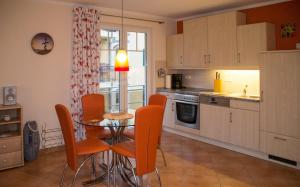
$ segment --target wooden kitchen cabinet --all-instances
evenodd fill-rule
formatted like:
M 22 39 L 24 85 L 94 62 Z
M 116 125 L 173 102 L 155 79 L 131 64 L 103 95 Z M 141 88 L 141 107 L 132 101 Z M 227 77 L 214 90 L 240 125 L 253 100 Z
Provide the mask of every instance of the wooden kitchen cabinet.
M 259 112 L 257 111 L 252 111 L 248 110 L 231 108 L 230 111 L 230 117 L 229 121 L 230 127 L 230 142 L 231 144 L 250 149 L 258 151 L 259 149 Z
M 207 68 L 208 66 L 208 53 L 207 36 L 208 32 L 207 23 L 207 17 L 201 17 L 199 18 L 198 18 L 186 21 L 183 22 L 184 44 L 184 68 Z
M 183 34 L 175 34 L 177 35 L 172 35 L 167 37 L 167 68 L 174 69 L 179 69 L 183 67 Z
M 208 59 L 210 68 L 222 68 L 235 65 L 237 60 L 237 26 L 239 25 L 246 24 L 246 17 L 244 13 L 238 12 L 229 12 L 227 13 L 219 14 L 207 17 L 208 19 Z
M 238 53 L 237 66 L 247 67 L 249 69 L 258 69 L 259 67 L 259 58 L 258 60 L 259 53 L 263 51 L 274 50 L 276 46 L 275 37 L 275 27 L 273 24 L 267 23 L 257 23 L 255 24 L 243 25 L 239 25 L 237 28 Z
M 174 94 L 172 93 L 162 92 L 158 93 L 164 95 L 167 97 L 166 107 L 165 108 L 163 122 L 163 126 L 166 127 L 171 128 L 175 128 L 175 109 Z
M 300 86 L 299 82 L 300 78 L 300 51 L 288 51 L 266 52 L 261 54 L 260 59 L 260 80 L 261 92 L 260 115 L 261 130 L 268 132 L 296 138 L 300 138 Z
M 229 125 L 229 109 L 228 107 L 224 107 L 216 106 L 205 104 L 200 104 L 200 135 L 209 138 L 217 140 L 224 142 L 229 142 L 229 136 L 230 132 Z
M 300 162 L 300 139 L 292 138 L 287 136 L 283 136 L 278 134 L 265 132 L 266 131 L 261 131 L 261 139 L 260 137 L 261 142 L 260 146 L 260 150 L 265 153 L 279 157 L 280 157 L 294 161 Z

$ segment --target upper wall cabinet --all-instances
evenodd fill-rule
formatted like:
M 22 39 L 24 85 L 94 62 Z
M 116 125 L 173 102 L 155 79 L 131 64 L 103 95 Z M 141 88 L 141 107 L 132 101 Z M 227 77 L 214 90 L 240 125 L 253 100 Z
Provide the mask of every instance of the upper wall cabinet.
M 170 36 L 167 39 L 167 68 L 175 69 L 179 69 L 183 68 L 183 34 L 178 34 Z
M 184 21 L 183 24 L 184 39 L 183 43 L 184 59 L 183 63 L 180 65 L 172 60 L 167 58 L 168 64 L 168 68 L 187 69 L 191 69 L 222 68 L 236 65 L 237 57 L 237 25 L 245 24 L 245 15 L 240 12 L 230 12 L 228 13 L 220 14 L 206 17 L 202 17 L 190 20 Z M 177 48 L 173 45 L 171 45 L 171 40 L 167 45 L 170 47 Z
M 275 49 L 275 28 L 273 24 L 267 23 L 259 23 L 255 24 L 243 25 L 238 26 L 237 30 L 238 46 L 238 53 L 237 66 L 247 67 L 249 69 L 258 69 L 259 67 L 259 63 L 258 57 L 260 52 L 264 51 L 273 50 Z
M 183 30 L 184 36 L 184 68 L 207 68 L 208 66 L 208 60 L 207 62 L 208 55 L 207 36 L 208 32 L 207 21 L 207 17 L 203 17 L 195 19 L 192 20 L 184 21 L 183 26 L 184 32 Z
M 221 14 L 210 16 L 208 16 L 208 59 L 210 67 L 215 68 L 221 68 L 231 66 L 235 66 L 237 59 L 237 25 L 241 25 L 246 23 L 246 17 L 244 13 L 238 12 L 230 12 L 228 13 Z

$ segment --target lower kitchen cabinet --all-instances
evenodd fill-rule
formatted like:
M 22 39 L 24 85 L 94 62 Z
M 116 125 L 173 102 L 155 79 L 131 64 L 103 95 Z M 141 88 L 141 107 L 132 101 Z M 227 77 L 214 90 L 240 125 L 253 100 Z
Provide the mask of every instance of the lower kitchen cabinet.
M 230 142 L 231 144 L 254 150 L 258 151 L 259 149 L 259 112 L 257 111 L 253 111 L 238 109 L 232 109 L 231 107 L 229 116 L 230 132 Z
M 167 97 L 167 101 L 164 113 L 163 124 L 164 127 L 175 128 L 175 109 L 174 94 L 172 93 L 162 92 L 158 93 L 164 95 Z
M 300 162 L 300 139 L 290 137 L 276 134 L 263 131 L 261 131 L 261 138 L 260 151 L 261 151 L 268 154 L 287 159 Z
M 221 142 L 228 143 L 239 146 L 244 148 L 251 149 L 257 151 L 259 150 L 259 103 L 243 101 L 231 100 L 230 103 L 230 108 L 228 107 L 217 106 L 206 104 L 200 104 L 200 135 L 209 138 L 221 141 Z
M 209 138 L 217 140 L 224 142 L 229 142 L 229 136 L 230 132 L 229 123 L 229 109 L 228 107 L 224 107 L 216 106 L 205 104 L 200 104 L 200 135 Z

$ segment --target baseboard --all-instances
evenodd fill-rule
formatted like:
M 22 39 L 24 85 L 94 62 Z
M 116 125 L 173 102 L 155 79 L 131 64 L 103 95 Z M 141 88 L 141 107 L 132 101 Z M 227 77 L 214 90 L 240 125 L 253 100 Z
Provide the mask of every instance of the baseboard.
M 231 144 L 225 143 L 215 140 L 193 134 L 188 133 L 177 130 L 172 128 L 164 127 L 163 129 L 164 131 L 179 135 L 181 136 L 206 143 L 220 147 L 233 151 L 247 155 L 257 158 L 275 163 L 300 170 L 300 163 L 298 162 L 297 166 L 294 166 L 280 162 L 275 160 L 269 159 L 269 155 L 268 154 L 257 151 L 251 150 L 237 146 Z

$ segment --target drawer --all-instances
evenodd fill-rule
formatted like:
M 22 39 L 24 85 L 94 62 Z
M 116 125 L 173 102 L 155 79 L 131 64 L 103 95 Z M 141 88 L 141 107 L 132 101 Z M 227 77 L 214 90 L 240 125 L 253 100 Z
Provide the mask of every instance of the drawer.
M 230 102 L 230 106 L 231 108 L 242 109 L 246 110 L 259 111 L 259 102 L 244 101 L 236 100 L 231 99 Z
M 8 153 L 13 152 L 20 151 L 22 147 L 21 144 L 22 146 L 21 136 L 17 136 L 19 137 L 14 137 L 2 139 L 0 139 L 0 154 L 4 153 Z
M 300 139 L 293 138 L 276 134 L 263 131 L 261 131 L 260 146 L 261 151 L 265 153 L 273 155 L 287 159 L 300 162 Z
M 3 168 L 5 168 L 17 165 L 22 163 L 23 162 L 22 157 L 22 152 L 20 151 L 16 152 L 8 153 L 4 154 L 0 154 L 0 169 Z

